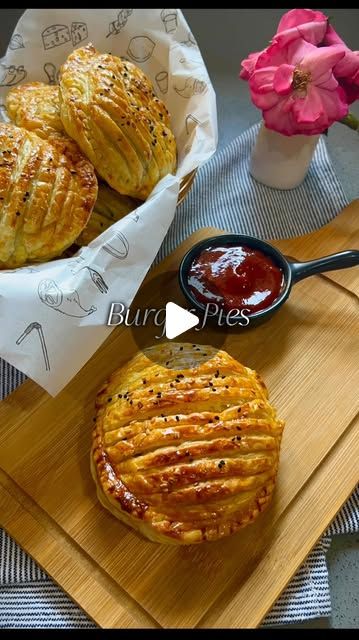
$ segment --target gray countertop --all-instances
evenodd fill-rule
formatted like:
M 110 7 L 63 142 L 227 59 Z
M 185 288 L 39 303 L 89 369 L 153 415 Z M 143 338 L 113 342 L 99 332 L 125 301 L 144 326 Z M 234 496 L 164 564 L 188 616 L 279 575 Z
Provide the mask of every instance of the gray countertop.
M 185 16 L 200 47 L 217 94 L 219 129 L 219 148 L 224 146 L 248 127 L 260 119 L 260 115 L 250 102 L 247 84 L 238 79 L 240 61 L 251 52 L 262 49 L 274 33 L 284 9 L 183 9 Z M 328 553 L 328 563 L 333 613 L 331 618 L 314 620 L 299 625 L 287 625 L 287 627 L 311 627 L 358 628 L 359 624 L 359 535 L 335 537 Z M 359 196 L 359 137 L 342 124 L 336 124 L 329 130 L 328 143 L 331 157 L 349 201 Z M 354 49 L 358 49 L 359 9 L 323 9 L 324 13 L 331 16 L 334 26 L 349 46 Z M 0 9 L 0 56 L 4 53 L 10 36 L 23 9 Z M 359 116 L 359 104 L 351 110 Z

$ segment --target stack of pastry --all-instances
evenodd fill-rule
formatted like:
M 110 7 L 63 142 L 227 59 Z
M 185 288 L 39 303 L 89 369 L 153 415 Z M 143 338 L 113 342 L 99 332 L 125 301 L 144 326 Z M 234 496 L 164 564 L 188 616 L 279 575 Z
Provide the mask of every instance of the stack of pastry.
M 15 268 L 28 262 L 45 261 L 60 255 L 72 244 L 87 244 L 110 225 L 137 207 L 140 201 L 146 199 L 159 180 L 168 173 L 174 173 L 176 166 L 176 144 L 165 105 L 156 96 L 151 82 L 141 70 L 131 63 L 110 54 L 100 54 L 91 44 L 72 52 L 60 70 L 59 85 L 48 85 L 38 82 L 18 86 L 8 93 L 6 103 L 7 110 L 11 123 L 0 124 L 0 268 Z

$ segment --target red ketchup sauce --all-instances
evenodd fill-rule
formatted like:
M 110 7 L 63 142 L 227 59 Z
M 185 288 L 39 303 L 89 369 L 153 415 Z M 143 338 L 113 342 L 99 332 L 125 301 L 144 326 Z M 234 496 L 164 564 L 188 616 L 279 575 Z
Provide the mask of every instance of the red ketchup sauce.
M 198 257 L 194 259 L 190 268 L 188 278 L 189 289 L 198 301 L 204 304 L 215 303 L 226 311 L 233 309 L 247 309 L 252 313 L 269 307 L 279 297 L 283 279 L 282 271 L 269 256 L 259 250 L 253 249 L 247 246 L 226 246 L 222 247 L 210 247 L 202 251 Z

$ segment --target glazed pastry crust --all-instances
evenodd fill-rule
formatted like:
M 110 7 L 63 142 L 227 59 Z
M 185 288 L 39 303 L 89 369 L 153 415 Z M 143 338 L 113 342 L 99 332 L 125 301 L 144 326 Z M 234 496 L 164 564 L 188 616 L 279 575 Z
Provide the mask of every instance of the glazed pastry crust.
M 266 388 L 257 373 L 243 366 L 228 354 L 209 346 L 175 343 L 167 343 L 144 350 L 115 372 L 99 391 L 96 402 L 96 418 L 91 459 L 91 467 L 101 503 L 117 517 L 153 541 L 176 544 L 192 544 L 219 539 L 235 532 L 255 519 L 269 504 L 274 487 L 278 467 L 280 444 L 284 423 L 277 419 L 275 409 L 270 405 Z
M 57 256 L 73 243 L 87 223 L 97 197 L 97 180 L 93 169 L 87 160 L 73 162 L 71 154 L 67 155 L 53 145 L 33 133 L 13 125 L 0 123 L 0 268 L 15 268 L 28 262 L 45 261 Z
M 93 166 L 83 155 L 76 142 L 68 137 L 63 127 L 60 115 L 59 87 L 55 85 L 48 85 L 39 81 L 22 85 L 9 91 L 6 100 L 7 112 L 13 123 L 35 133 L 40 137 L 49 141 L 63 153 L 70 157 L 75 164 L 83 164 L 87 162 L 91 172 Z M 76 241 L 77 245 L 86 246 L 107 228 L 136 208 L 141 203 L 129 197 L 119 194 L 104 183 L 99 183 L 98 188 L 98 197 L 88 223 Z
M 76 245 L 86 246 L 99 235 L 117 221 L 123 218 L 141 204 L 139 201 L 124 195 L 119 194 L 110 187 L 101 181 L 98 187 L 98 195 L 93 212 L 85 228 L 76 241 Z
M 60 116 L 59 93 L 59 87 L 56 85 L 50 85 L 40 82 L 33 82 L 20 85 L 10 90 L 6 97 L 6 108 L 11 121 L 18 126 L 26 129 L 35 133 L 44 139 L 48 139 L 55 134 L 64 134 L 65 132 Z
M 61 119 L 67 134 L 77 142 L 85 155 L 90 159 L 99 175 L 114 189 L 120 193 L 145 200 L 159 180 L 168 173 L 173 173 L 176 167 L 176 145 L 174 136 L 169 126 L 169 116 L 164 104 L 155 96 L 152 83 L 138 67 L 111 54 L 101 54 L 91 45 L 72 51 L 60 71 L 60 101 Z

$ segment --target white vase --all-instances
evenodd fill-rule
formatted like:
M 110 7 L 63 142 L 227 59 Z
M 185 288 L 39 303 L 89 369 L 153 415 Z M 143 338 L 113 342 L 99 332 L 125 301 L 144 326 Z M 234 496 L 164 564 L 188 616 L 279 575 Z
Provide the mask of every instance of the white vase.
M 286 190 L 294 188 L 301 184 L 306 176 L 317 144 L 319 140 L 319 135 L 308 136 L 302 135 L 285 136 L 269 129 L 262 124 L 258 133 L 257 139 L 251 155 L 250 170 L 252 177 L 262 184 L 273 188 Z

